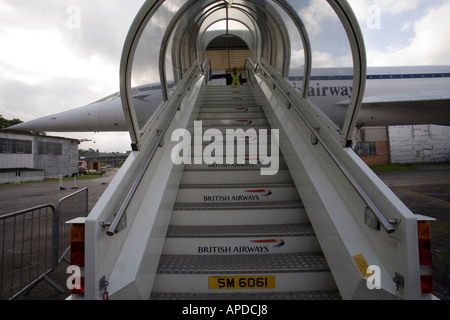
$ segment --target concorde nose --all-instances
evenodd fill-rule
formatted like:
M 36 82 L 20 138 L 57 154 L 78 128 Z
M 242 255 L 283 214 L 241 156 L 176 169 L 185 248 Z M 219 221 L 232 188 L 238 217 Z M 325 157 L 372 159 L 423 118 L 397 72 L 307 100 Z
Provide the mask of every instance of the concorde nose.
M 121 101 L 118 97 L 107 101 L 96 102 L 88 105 L 54 114 L 49 115 L 7 128 L 8 130 L 27 131 L 65 132 L 105 132 L 128 131 L 128 126 L 123 111 Z

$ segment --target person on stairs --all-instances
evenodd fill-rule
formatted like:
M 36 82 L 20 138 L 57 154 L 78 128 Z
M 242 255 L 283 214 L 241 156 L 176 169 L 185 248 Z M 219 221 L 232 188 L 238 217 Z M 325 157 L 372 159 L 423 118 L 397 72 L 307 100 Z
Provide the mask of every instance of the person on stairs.
M 237 69 L 235 66 L 233 69 L 233 73 L 231 74 L 232 80 L 232 85 L 240 85 L 242 84 L 242 80 L 241 73 L 237 71 Z

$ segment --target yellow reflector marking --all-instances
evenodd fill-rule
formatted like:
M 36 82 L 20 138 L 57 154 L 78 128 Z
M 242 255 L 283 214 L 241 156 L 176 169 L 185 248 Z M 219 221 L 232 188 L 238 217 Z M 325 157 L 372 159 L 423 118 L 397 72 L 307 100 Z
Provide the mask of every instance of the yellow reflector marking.
M 371 270 L 367 270 L 369 269 L 369 266 L 363 255 L 364 254 L 360 254 L 352 257 L 358 269 L 363 277 L 369 277 L 373 275 L 373 273 Z M 368 273 L 368 271 L 370 272 L 372 273 Z

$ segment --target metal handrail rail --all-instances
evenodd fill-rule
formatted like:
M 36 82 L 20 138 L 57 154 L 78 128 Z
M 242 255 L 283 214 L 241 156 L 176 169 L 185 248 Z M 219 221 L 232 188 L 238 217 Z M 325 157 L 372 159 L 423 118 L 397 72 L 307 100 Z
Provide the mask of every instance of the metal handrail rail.
M 172 121 L 176 114 L 179 109 L 174 107 L 170 115 L 163 128 L 163 129 L 157 131 L 158 137 L 154 143 L 148 156 L 145 162 L 138 173 L 132 185 L 114 218 L 112 222 L 102 222 L 102 227 L 107 228 L 108 226 L 107 235 L 112 236 L 116 233 L 119 226 L 134 195 L 147 169 L 160 146 L 169 127 Z M 199 70 L 203 72 L 203 64 L 201 65 L 196 65 L 196 67 L 192 68 L 188 76 L 191 77 L 189 83 L 186 87 L 182 94 L 178 95 L 178 97 L 183 97 L 190 88 L 194 79 L 196 79 L 195 72 Z
M 338 167 L 369 208 L 380 224 L 385 229 L 387 233 L 393 233 L 397 229 L 391 224 L 398 224 L 399 220 L 390 220 L 385 217 L 373 202 L 360 185 L 344 165 L 327 145 L 318 132 L 305 117 L 292 100 L 282 89 L 277 82 L 270 74 L 270 73 L 262 64 L 258 64 L 257 69 L 261 68 L 279 90 L 284 97 L 294 109 L 315 137 Z M 252 61 L 248 59 L 251 68 L 254 74 L 257 74 Z

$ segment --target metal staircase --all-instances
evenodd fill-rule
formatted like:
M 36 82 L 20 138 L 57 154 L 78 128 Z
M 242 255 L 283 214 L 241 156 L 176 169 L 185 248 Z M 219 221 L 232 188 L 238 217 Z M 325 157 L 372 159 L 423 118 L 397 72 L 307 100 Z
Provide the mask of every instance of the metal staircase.
M 130 134 L 133 151 L 88 217 L 76 222 L 85 226 L 85 246 L 77 254 L 84 255 L 84 294 L 75 293 L 73 298 L 102 299 L 107 291 L 110 299 L 369 299 L 431 299 L 429 265 L 421 265 L 430 253 L 418 246 L 429 240 L 429 235 L 419 233 L 419 220 L 367 166 L 351 148 L 364 95 L 367 66 L 363 36 L 351 7 L 345 0 L 314 1 L 327 15 L 326 28 L 317 33 L 316 24 L 306 23 L 305 15 L 314 14 L 308 1 L 189 1 L 151 0 L 145 2 L 134 20 L 124 44 L 120 68 L 120 98 L 112 99 L 113 103 L 121 102 Z M 206 57 L 209 45 L 216 36 L 241 37 L 251 53 L 245 64 L 247 85 L 238 87 L 212 86 L 208 78 L 215 71 Z M 234 164 L 188 164 L 190 142 L 185 137 L 194 133 L 193 163 L 198 163 L 198 154 L 220 156 L 220 149 L 208 141 L 198 144 L 206 137 L 214 138 L 214 143 L 224 143 L 223 132 L 235 128 L 243 129 L 236 143 L 236 149 L 249 148 L 248 163 L 241 163 L 241 154 Z M 319 97 L 320 87 L 312 76 L 321 63 L 315 46 L 319 42 L 322 50 L 334 57 L 335 68 L 324 68 L 323 82 L 351 88 L 351 95 L 311 101 L 309 91 L 312 87 Z M 304 65 L 299 71 L 292 67 L 290 52 L 303 52 Z M 270 157 L 260 151 L 255 157 L 253 138 L 272 152 Z M 279 160 L 277 175 L 264 175 L 273 171 L 265 157 Z M 221 22 L 240 22 L 241 27 L 222 28 Z M 264 129 L 270 129 L 275 135 L 264 141 Z M 138 108 L 150 111 L 144 118 Z M 340 46 L 339 58 L 335 55 L 337 42 Z M 108 116 L 105 121 L 117 126 Z M 279 150 L 280 157 L 271 155 Z M 201 121 L 201 131 L 196 120 Z
M 186 164 L 150 299 L 341 299 L 335 283 L 288 169 L 281 154 L 279 172 L 273 176 L 260 175 L 261 163 L 255 164 L 228 165 Z M 267 119 L 250 86 L 207 86 L 198 114 L 198 121 L 202 121 L 203 131 L 213 127 L 220 130 L 239 128 L 270 129 Z M 246 142 L 253 138 L 247 135 Z

